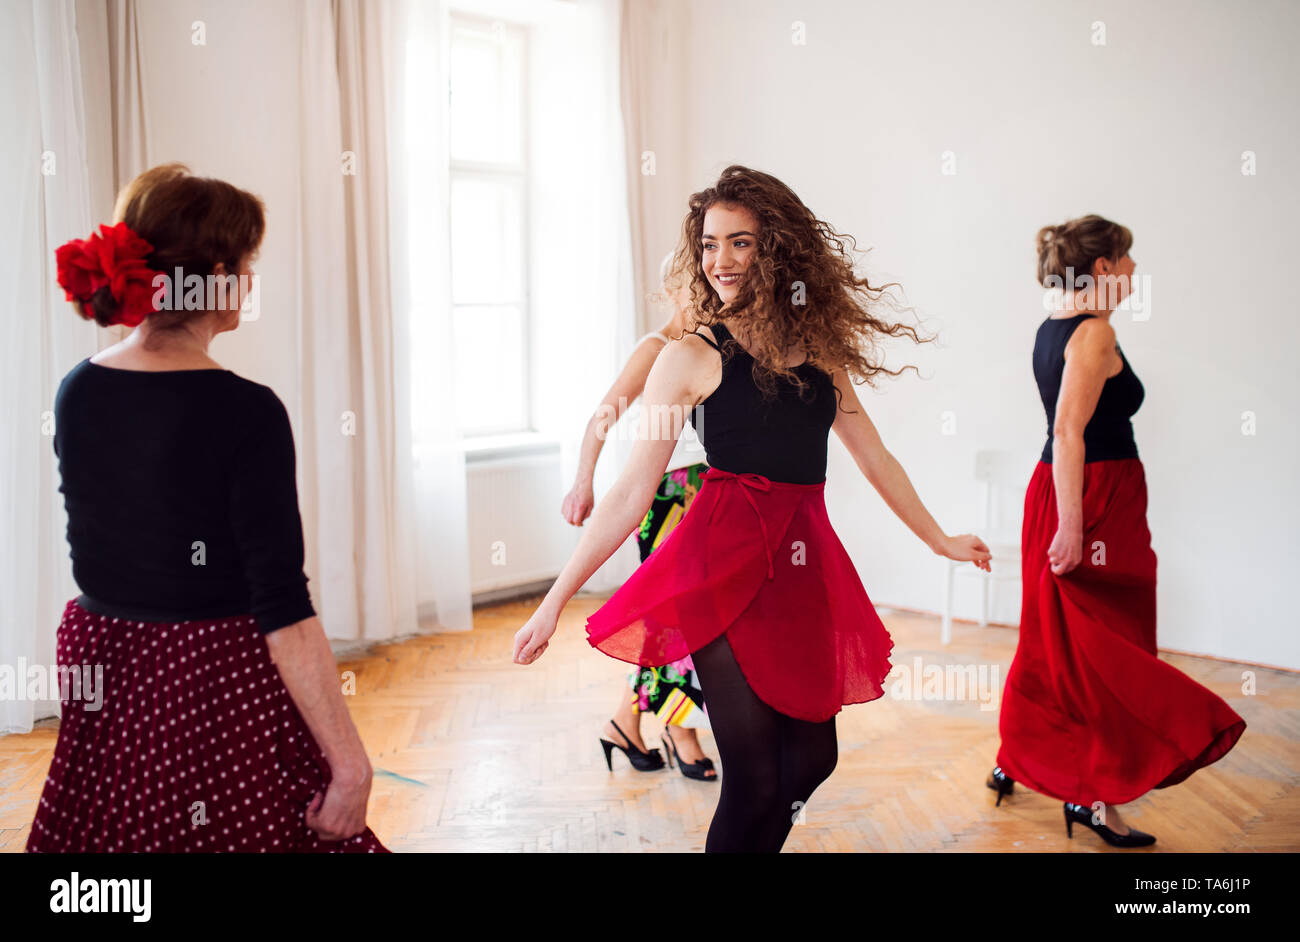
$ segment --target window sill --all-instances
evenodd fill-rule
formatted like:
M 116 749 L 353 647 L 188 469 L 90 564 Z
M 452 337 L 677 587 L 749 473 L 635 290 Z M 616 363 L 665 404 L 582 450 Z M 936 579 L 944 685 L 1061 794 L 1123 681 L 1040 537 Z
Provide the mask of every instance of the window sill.
M 508 434 L 476 437 L 463 440 L 462 447 L 467 465 L 501 459 L 546 454 L 558 454 L 562 443 L 555 437 L 534 432 Z

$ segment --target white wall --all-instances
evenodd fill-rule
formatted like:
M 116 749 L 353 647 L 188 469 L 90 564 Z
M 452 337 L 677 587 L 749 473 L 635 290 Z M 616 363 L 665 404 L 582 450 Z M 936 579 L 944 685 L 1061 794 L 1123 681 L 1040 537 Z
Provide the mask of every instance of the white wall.
M 746 163 L 784 178 L 816 213 L 871 248 L 867 270 L 883 280 L 899 279 L 939 343 L 893 345 L 890 364 L 917 363 L 925 378 L 886 379 L 879 394 L 861 393 L 873 420 L 938 520 L 952 533 L 968 529 L 980 509 L 971 467 L 978 447 L 1023 452 L 1026 484 L 1047 429 L 1029 366 L 1034 332 L 1043 312 L 1034 274 L 1034 236 L 1039 226 L 1093 211 L 1133 229 L 1138 272 L 1152 277 L 1152 317 L 1144 323 L 1116 315 L 1118 337 L 1148 393 L 1134 424 L 1150 490 L 1149 520 L 1159 561 L 1160 646 L 1296 668 L 1300 658 L 1290 582 L 1300 567 L 1295 489 L 1300 470 L 1293 411 L 1300 389 L 1295 362 L 1299 333 L 1289 283 L 1300 244 L 1294 213 L 1300 201 L 1294 95 L 1300 79 L 1293 48 L 1300 12 L 1294 3 L 1160 2 L 857 2 L 825 0 L 714 0 L 689 5 L 686 22 L 688 106 L 679 123 L 694 189 L 709 182 L 728 162 Z M 876 604 L 939 609 L 938 562 L 883 505 L 833 436 L 827 494 L 831 515 Z M 1013 582 L 994 612 L 994 620 L 1016 624 L 1020 602 Z M 1257 152 L 1258 175 L 1242 176 L 1244 150 Z M 959 615 L 974 617 L 976 595 L 958 595 Z M 1258 415 L 1258 435 L 1241 434 L 1243 411 Z M 956 152 L 957 175 L 939 172 L 944 150 Z M 952 410 L 957 434 L 940 434 L 940 415 Z M 794 22 L 805 24 L 807 45 L 792 44 Z M 1105 23 L 1106 45 L 1093 45 L 1094 21 Z M 680 220 L 687 193 L 669 211 Z

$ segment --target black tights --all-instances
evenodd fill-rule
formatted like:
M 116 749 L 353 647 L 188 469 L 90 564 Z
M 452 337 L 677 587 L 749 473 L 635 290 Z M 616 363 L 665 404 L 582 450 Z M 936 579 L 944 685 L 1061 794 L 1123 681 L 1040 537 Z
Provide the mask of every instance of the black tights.
M 837 744 L 834 717 L 819 723 L 807 722 L 780 713 L 759 699 L 744 679 L 725 634 L 692 654 L 722 766 L 721 794 L 706 840 L 705 852 L 779 852 L 797 815 L 819 784 L 829 777 L 837 762 Z

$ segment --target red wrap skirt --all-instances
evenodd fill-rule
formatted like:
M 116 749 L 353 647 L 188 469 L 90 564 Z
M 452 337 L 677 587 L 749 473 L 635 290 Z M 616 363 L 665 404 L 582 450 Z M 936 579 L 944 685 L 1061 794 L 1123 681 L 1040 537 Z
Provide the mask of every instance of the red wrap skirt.
M 893 642 L 871 603 L 854 566 L 830 524 L 824 502 L 824 482 L 808 485 L 778 482 L 754 473 L 737 474 L 711 467 L 684 520 L 600 609 L 588 618 L 586 628 L 590 645 L 617 659 L 647 667 L 669 663 L 689 655 L 725 633 L 741 671 L 758 697 L 782 714 L 812 722 L 826 721 L 848 704 L 871 701 L 882 696 Z
M 1052 572 L 1046 556 L 1059 524 L 1051 463 L 1038 462 L 1026 494 L 1022 534 L 1022 606 L 1018 647 L 1006 681 L 1000 712 L 1001 747 L 996 761 L 1012 778 L 1041 793 L 1080 804 L 1129 802 L 1152 789 L 1172 786 L 1225 755 L 1242 735 L 1246 722 L 1220 697 L 1159 658 L 1156 643 L 1156 559 L 1146 521 L 1147 493 L 1143 466 L 1138 458 L 1085 462 L 1082 498 L 1083 557 L 1079 567 L 1059 577 Z
M 139 622 L 92 613 L 70 600 L 57 634 L 58 666 L 102 668 L 102 691 L 93 704 L 86 696 L 64 700 L 56 748 L 27 844 L 28 852 L 387 852 L 370 828 L 343 842 L 323 842 L 305 824 L 305 813 L 315 794 L 326 790 L 331 777 L 328 764 L 290 696 L 252 616 L 174 622 Z

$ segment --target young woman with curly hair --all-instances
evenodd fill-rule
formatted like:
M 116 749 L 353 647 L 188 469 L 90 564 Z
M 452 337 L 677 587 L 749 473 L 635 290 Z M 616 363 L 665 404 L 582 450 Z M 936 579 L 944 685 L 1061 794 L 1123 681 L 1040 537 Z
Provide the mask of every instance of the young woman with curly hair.
M 514 660 L 529 665 L 546 651 L 564 605 L 637 526 L 649 505 L 687 417 L 706 447 L 709 468 L 691 510 L 663 544 L 586 623 L 589 644 L 631 664 L 659 665 L 690 655 L 700 677 L 723 770 L 720 799 L 706 840 L 706 851 L 779 851 L 804 805 L 838 762 L 834 716 L 846 705 L 880 698 L 893 644 L 827 517 L 824 498 L 828 435 L 834 429 L 866 477 L 902 521 L 937 554 L 988 569 L 989 549 L 974 535 L 947 536 L 923 505 L 901 466 L 884 446 L 855 394 L 853 378 L 870 382 L 884 370 L 875 347 L 880 335 L 918 337 L 913 329 L 875 317 L 883 293 L 857 274 L 844 237 L 816 217 L 786 185 L 768 174 L 732 165 L 713 186 L 691 196 L 671 279 L 689 284 L 695 331 L 669 343 L 655 360 L 645 384 L 642 423 L 627 468 L 595 510 L 577 547 L 540 607 L 514 637 Z

